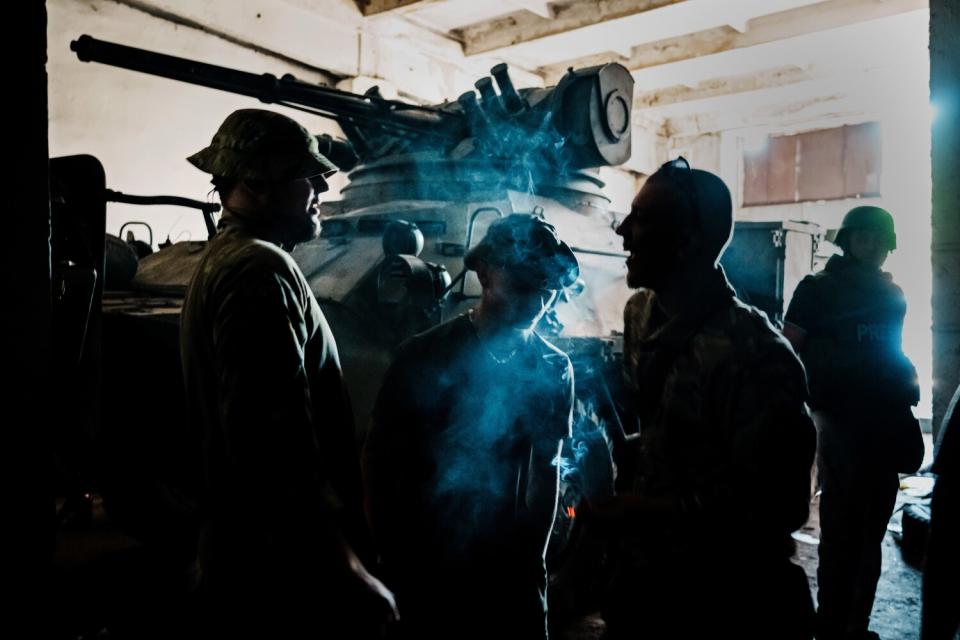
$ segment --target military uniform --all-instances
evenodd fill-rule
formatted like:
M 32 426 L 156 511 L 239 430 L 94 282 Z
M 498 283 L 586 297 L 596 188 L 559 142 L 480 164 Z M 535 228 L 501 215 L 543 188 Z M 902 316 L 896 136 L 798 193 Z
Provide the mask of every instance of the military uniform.
M 358 595 L 344 593 L 348 570 L 340 534 L 349 528 L 342 519 L 345 507 L 355 506 L 353 524 L 361 522 L 359 465 L 352 421 L 333 335 L 301 271 L 286 251 L 264 239 L 278 223 L 271 211 L 259 211 L 249 219 L 227 209 L 215 237 L 210 240 L 188 288 L 181 315 L 181 349 L 189 422 L 202 436 L 206 492 L 203 500 L 206 519 L 200 541 L 200 559 L 211 622 L 219 635 L 275 636 L 324 630 L 336 635 L 338 622 L 352 620 L 347 608 Z M 227 117 L 208 147 L 188 158 L 195 166 L 220 178 L 260 180 L 279 185 L 332 172 L 332 165 L 318 154 L 316 140 L 297 123 L 279 114 L 258 110 L 240 110 Z
M 761 312 L 738 301 L 719 266 L 687 298 L 688 302 L 673 319 L 663 313 L 652 290 L 641 290 L 630 299 L 625 311 L 625 363 L 641 429 L 638 471 L 632 491 L 642 498 L 672 502 L 678 510 L 655 521 L 638 521 L 620 540 L 619 574 L 604 612 L 611 638 L 673 638 L 730 636 L 740 638 L 810 638 L 812 626 L 812 606 L 804 572 L 789 561 L 794 547 L 790 534 L 806 521 L 809 503 L 809 476 L 814 454 L 814 429 L 804 405 L 806 390 L 803 369 L 790 347 Z
M 568 357 L 534 333 L 506 362 L 498 361 L 480 341 L 469 318 L 465 314 L 417 336 L 402 345 L 384 379 L 365 448 L 365 465 L 371 517 L 390 586 L 396 591 L 408 638 L 543 638 L 546 634 L 545 600 L 546 576 L 543 553 L 553 520 L 541 521 L 537 514 L 555 508 L 556 477 L 538 478 L 533 458 L 552 460 L 572 424 L 573 371 Z M 538 499 L 536 483 L 546 483 L 544 495 L 553 495 L 554 504 L 533 504 Z
M 818 429 L 818 472 L 821 489 L 820 516 L 818 623 L 823 637 L 866 634 L 881 566 L 881 544 L 894 506 L 899 483 L 897 471 L 906 449 L 913 449 L 918 467 L 923 444 L 909 408 L 919 400 L 915 370 L 900 348 L 906 305 L 903 294 L 886 273 L 846 256 L 833 256 L 822 272 L 807 277 L 798 285 L 784 320 L 806 331 L 800 355 L 806 367 L 811 393 L 811 404 Z
M 208 517 L 200 556 L 207 586 L 215 594 L 282 601 L 286 594 L 301 602 L 309 591 L 300 585 L 322 582 L 327 550 L 320 551 L 342 497 L 359 502 L 359 473 L 351 415 L 341 377 L 336 347 L 330 330 L 300 270 L 285 251 L 250 234 L 238 220 L 226 221 L 208 247 L 188 291 L 181 318 L 183 367 L 188 398 L 188 419 L 203 433 Z

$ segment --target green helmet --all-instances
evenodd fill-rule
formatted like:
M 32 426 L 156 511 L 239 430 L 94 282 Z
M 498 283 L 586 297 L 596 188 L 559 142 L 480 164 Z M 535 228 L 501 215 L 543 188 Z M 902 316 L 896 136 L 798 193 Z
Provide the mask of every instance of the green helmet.
M 337 167 L 319 152 L 317 139 L 298 123 L 290 118 L 281 114 L 261 109 L 243 109 L 232 112 L 223 122 L 207 147 L 187 158 L 190 163 L 203 171 L 216 176 L 238 179 L 251 179 L 277 182 L 319 176 L 325 177 L 337 171 Z
M 560 290 L 572 286 L 579 276 L 579 263 L 571 248 L 557 236 L 555 227 L 536 215 L 528 214 L 511 214 L 492 223 L 483 239 L 466 254 L 464 261 L 466 268 L 475 270 L 480 262 L 506 269 L 521 282 L 533 288 Z
M 850 231 L 857 229 L 871 230 L 877 233 L 887 241 L 887 249 L 891 251 L 896 248 L 896 236 L 893 217 L 889 212 L 882 208 L 874 206 L 859 206 L 850 210 L 844 217 L 840 227 L 832 241 L 842 248 L 846 249 Z

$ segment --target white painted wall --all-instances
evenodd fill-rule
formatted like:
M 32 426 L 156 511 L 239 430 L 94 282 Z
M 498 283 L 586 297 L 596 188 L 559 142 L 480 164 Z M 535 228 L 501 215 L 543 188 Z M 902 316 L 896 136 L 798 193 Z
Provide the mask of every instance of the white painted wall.
M 166 194 L 205 200 L 210 189 L 209 178 L 184 159 L 207 144 L 225 116 L 235 109 L 263 106 L 257 100 L 98 64 L 80 62 L 69 48 L 70 41 L 83 34 L 138 47 L 256 72 L 291 73 L 305 81 L 321 81 L 324 77 L 200 31 L 161 20 L 131 8 L 107 1 L 48 0 L 48 59 L 51 157 L 76 154 L 94 154 L 105 167 L 108 188 L 126 193 L 147 195 Z M 154 229 L 155 241 L 204 238 L 206 233 L 199 211 L 176 207 L 109 204 L 107 230 L 115 234 L 126 220 L 148 221 Z M 313 132 L 340 135 L 336 123 L 296 111 L 269 106 L 295 118 Z M 335 195 L 341 185 L 334 181 Z
M 618 167 L 601 167 L 599 171 L 599 178 L 605 182 L 604 193 L 611 199 L 610 210 L 615 213 L 618 219 L 622 219 L 629 211 L 634 197 L 638 190 L 637 176 L 634 172 Z
M 928 89 L 929 67 L 924 64 L 913 69 L 908 79 L 901 75 L 899 84 L 873 87 L 874 94 L 861 96 L 861 103 L 870 107 L 855 114 L 841 115 L 795 124 L 768 124 L 699 135 L 672 138 L 667 141 L 667 156 L 685 155 L 696 166 L 719 174 L 731 189 L 737 220 L 749 221 L 797 220 L 815 222 L 824 229 L 837 228 L 848 209 L 863 204 L 874 204 L 890 211 L 895 218 L 899 248 L 891 254 L 884 267 L 905 291 L 908 307 L 904 330 L 904 350 L 917 367 L 923 396 L 916 414 L 929 418 L 931 411 L 932 366 L 931 309 L 932 279 L 930 257 L 931 231 L 931 179 L 930 146 L 931 115 Z M 877 120 L 881 125 L 882 153 L 881 197 L 742 208 L 744 146 L 752 140 L 770 133 L 788 134 L 858 123 Z M 836 249 L 825 242 L 820 253 L 830 253 Z
M 396 19 L 364 21 L 352 0 L 242 0 L 198 3 L 193 0 L 48 0 L 48 57 L 51 156 L 93 154 L 104 164 L 109 189 L 131 194 L 166 194 L 205 199 L 210 189 L 207 177 L 187 163 L 184 158 L 206 145 L 225 116 L 237 108 L 263 107 L 289 114 L 313 132 L 341 135 L 335 122 L 243 97 L 94 63 L 81 63 L 69 49 L 69 42 L 83 34 L 136 47 L 256 73 L 293 74 L 303 81 L 322 82 L 336 79 L 289 60 L 294 59 L 336 74 L 354 76 L 339 84 L 343 89 L 361 92 L 376 83 L 382 86 L 384 95 L 426 104 L 454 98 L 467 89 L 498 60 L 480 57 L 467 60 L 462 54 L 458 43 Z M 153 226 L 156 241 L 204 238 L 206 233 L 199 212 L 175 207 L 137 207 L 112 203 L 108 208 L 108 232 L 116 233 L 125 221 L 146 220 Z M 540 77 L 512 68 L 516 86 L 543 86 Z M 206 25 L 208 30 L 179 25 L 134 7 L 175 15 L 182 21 Z M 346 180 L 334 177 L 327 199 L 335 199 Z M 279 56 L 262 53 L 236 42 L 250 42 Z
M 207 143 L 224 117 L 236 108 L 262 106 L 252 99 L 92 63 L 81 63 L 69 49 L 69 42 L 82 34 L 152 50 L 259 73 L 292 73 L 304 81 L 321 82 L 331 78 L 289 60 L 294 59 L 350 77 L 339 86 L 357 92 L 380 83 L 385 95 L 422 102 L 438 102 L 470 89 L 497 59 L 480 56 L 464 58 L 457 43 L 414 24 L 389 18 L 364 20 L 351 0 L 237 0 L 226 4 L 188 0 L 47 0 L 51 156 L 86 153 L 98 157 L 105 166 L 108 188 L 132 194 L 171 194 L 205 200 L 210 190 L 208 178 L 184 160 Z M 928 70 L 915 65 L 927 56 L 909 56 L 903 62 L 915 66 L 894 74 L 895 81 L 877 82 L 863 76 L 857 97 L 842 103 L 814 102 L 800 110 L 766 111 L 748 127 L 746 113 L 739 109 L 703 119 L 698 115 L 665 126 L 663 118 L 637 113 L 633 157 L 626 167 L 601 170 L 615 212 L 625 213 L 643 178 L 668 158 L 682 152 L 695 166 L 716 171 L 732 187 L 738 220 L 807 220 L 834 228 L 848 208 L 861 202 L 847 201 L 741 208 L 743 139 L 763 133 L 787 133 L 873 120 L 882 122 L 884 164 L 882 182 L 883 197 L 874 201 L 894 212 L 901 246 L 886 265 L 907 292 L 909 308 L 905 331 L 905 349 L 919 368 L 925 392 L 921 413 L 929 414 L 930 360 L 930 194 Z M 115 233 L 126 220 L 146 220 L 154 227 L 155 241 L 204 238 L 205 231 L 199 212 L 173 207 L 137 207 L 112 203 L 108 210 L 108 231 Z M 270 106 L 297 119 L 313 132 L 339 134 L 336 124 L 303 113 Z M 209 27 L 220 35 L 148 15 L 136 5 L 163 11 Z M 514 67 L 513 74 L 517 87 L 543 85 L 539 78 Z M 289 59 L 256 51 L 235 41 L 252 41 Z M 328 199 L 336 199 L 344 179 L 334 179 Z M 687 133 L 668 138 L 671 128 Z

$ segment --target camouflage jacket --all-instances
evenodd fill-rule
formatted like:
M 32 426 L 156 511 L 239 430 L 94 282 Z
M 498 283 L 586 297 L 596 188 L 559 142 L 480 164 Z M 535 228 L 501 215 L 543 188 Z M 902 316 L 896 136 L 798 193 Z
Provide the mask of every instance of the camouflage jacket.
M 662 312 L 652 291 L 642 289 L 631 298 L 625 309 L 625 367 L 641 429 L 638 470 L 633 489 L 642 496 L 675 499 L 682 515 L 659 523 L 646 523 L 641 536 L 657 548 L 687 555 L 692 549 L 715 548 L 702 542 L 729 536 L 750 552 L 789 555 L 792 544 L 788 535 L 804 523 L 808 514 L 810 475 L 815 445 L 815 430 L 805 406 L 806 388 L 803 368 L 786 340 L 776 331 L 762 312 L 737 300 L 720 267 L 689 296 L 687 306 L 670 320 Z
M 232 525 L 219 527 L 218 553 L 270 560 L 295 555 L 306 558 L 315 547 L 319 529 L 326 530 L 332 511 L 348 505 L 360 514 L 359 460 L 354 443 L 353 420 L 342 379 L 336 346 L 330 329 L 300 269 L 284 250 L 259 238 L 237 219 L 223 218 L 219 233 L 211 240 L 189 286 L 181 317 L 181 348 L 189 422 L 203 436 L 207 485 L 206 508 L 211 519 Z

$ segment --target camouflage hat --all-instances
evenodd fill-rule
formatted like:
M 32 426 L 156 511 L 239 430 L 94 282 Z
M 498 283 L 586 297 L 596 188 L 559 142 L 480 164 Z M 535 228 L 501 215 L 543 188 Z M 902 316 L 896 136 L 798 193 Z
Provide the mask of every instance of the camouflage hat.
M 317 139 L 295 121 L 279 113 L 258 109 L 243 109 L 232 112 L 223 122 L 214 136 L 209 146 L 187 158 L 190 163 L 207 173 L 228 178 L 265 180 L 275 182 L 318 176 L 326 177 L 337 171 L 337 167 L 319 152 Z
M 850 210 L 844 217 L 839 229 L 828 233 L 826 238 L 844 249 L 850 231 L 857 229 L 871 230 L 877 233 L 887 241 L 887 249 L 891 251 L 896 249 L 896 235 L 893 217 L 889 212 L 882 208 L 874 206 L 858 206 Z
M 482 241 L 470 250 L 464 259 L 466 268 L 475 270 L 480 262 L 507 269 L 521 282 L 531 287 L 558 290 L 573 285 L 579 276 L 578 260 L 569 246 L 558 237 L 555 227 L 536 215 L 528 214 L 512 214 L 493 222 Z

